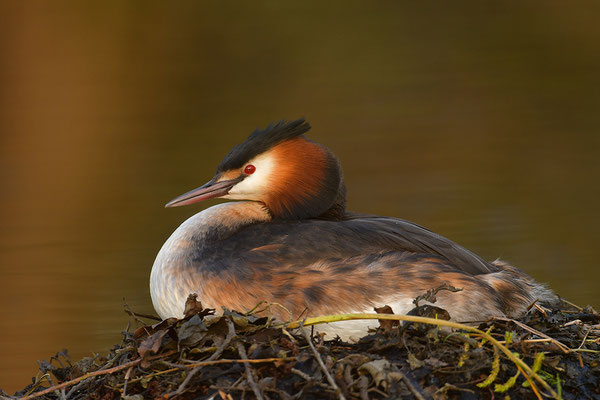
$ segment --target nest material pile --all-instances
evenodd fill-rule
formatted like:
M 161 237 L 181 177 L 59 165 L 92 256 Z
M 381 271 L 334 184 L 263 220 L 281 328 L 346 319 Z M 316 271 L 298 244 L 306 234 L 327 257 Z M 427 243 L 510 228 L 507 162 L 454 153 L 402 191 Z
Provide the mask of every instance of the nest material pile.
M 181 399 L 381 399 L 385 398 L 426 399 L 531 398 L 600 399 L 600 315 L 590 307 L 583 309 L 564 302 L 560 310 L 546 310 L 536 306 L 522 320 L 494 319 L 475 328 L 440 319 L 379 314 L 381 327 L 377 332 L 351 344 L 336 340 L 325 341 L 320 335 L 312 334 L 310 325 L 326 321 L 357 318 L 349 315 L 307 319 L 300 323 L 277 324 L 265 315 L 267 309 L 245 314 L 225 310 L 222 316 L 214 316 L 214 310 L 206 309 L 191 295 L 186 304 L 185 318 L 164 320 L 154 325 L 144 325 L 132 333 L 127 331 L 121 344 L 114 346 L 107 355 L 83 359 L 73 364 L 64 350 L 48 361 L 40 361 L 40 371 L 32 384 L 14 395 L 18 398 L 131 400 L 176 398 Z M 443 318 L 442 310 L 427 306 L 416 308 L 417 314 L 426 311 Z M 14 398 L 1 391 L 0 397 Z M 139 322 L 140 316 L 129 312 Z

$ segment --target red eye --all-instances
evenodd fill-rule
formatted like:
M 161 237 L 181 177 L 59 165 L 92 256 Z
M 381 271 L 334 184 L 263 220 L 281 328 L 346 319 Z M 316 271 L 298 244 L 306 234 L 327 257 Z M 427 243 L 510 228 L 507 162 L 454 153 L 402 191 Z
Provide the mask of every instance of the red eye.
M 256 168 L 254 165 L 250 164 L 244 168 L 244 173 L 248 175 L 253 174 L 255 172 Z

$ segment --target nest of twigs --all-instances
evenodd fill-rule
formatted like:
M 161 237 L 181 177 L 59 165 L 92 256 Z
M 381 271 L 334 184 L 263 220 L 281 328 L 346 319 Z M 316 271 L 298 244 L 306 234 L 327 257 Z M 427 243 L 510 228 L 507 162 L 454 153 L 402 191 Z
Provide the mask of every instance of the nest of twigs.
M 424 399 L 531 398 L 600 399 L 600 315 L 590 307 L 583 309 L 566 302 L 557 310 L 547 310 L 534 305 L 526 316 L 520 320 L 501 318 L 491 320 L 474 327 L 434 318 L 445 314 L 438 309 L 431 318 L 417 315 L 423 310 L 431 312 L 431 307 L 417 308 L 414 316 L 399 316 L 390 314 L 329 316 L 282 324 L 254 313 L 241 313 L 225 310 L 222 316 L 214 316 L 214 310 L 204 309 L 193 295 L 186 302 L 186 316 L 182 319 L 168 319 L 153 325 L 143 325 L 133 332 L 125 331 L 122 343 L 113 347 L 108 354 L 72 362 L 64 350 L 47 361 L 40 362 L 40 371 L 29 386 L 14 395 L 19 398 L 74 399 L 144 399 L 148 398 L 209 399 L 374 399 L 391 398 Z M 351 344 L 336 340 L 326 340 L 311 332 L 311 324 L 359 318 L 378 318 L 383 326 L 378 331 Z M 138 324 L 141 316 L 128 310 Z M 0 390 L 0 397 L 13 398 Z

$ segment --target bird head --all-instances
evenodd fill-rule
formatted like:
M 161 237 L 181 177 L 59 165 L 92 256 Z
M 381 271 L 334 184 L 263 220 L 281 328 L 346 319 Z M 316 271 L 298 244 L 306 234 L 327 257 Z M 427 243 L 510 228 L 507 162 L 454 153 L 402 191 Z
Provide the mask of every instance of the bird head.
M 340 165 L 336 157 L 324 146 L 307 139 L 304 134 L 310 129 L 310 125 L 303 119 L 290 122 L 282 121 L 276 124 L 272 124 L 263 130 L 256 130 L 242 143 L 233 147 L 218 166 L 215 176 L 205 184 L 170 201 L 165 207 L 182 206 L 213 198 L 262 202 L 274 219 L 292 220 L 322 217 L 327 218 L 336 218 L 343 214 L 345 207 L 345 187 Z

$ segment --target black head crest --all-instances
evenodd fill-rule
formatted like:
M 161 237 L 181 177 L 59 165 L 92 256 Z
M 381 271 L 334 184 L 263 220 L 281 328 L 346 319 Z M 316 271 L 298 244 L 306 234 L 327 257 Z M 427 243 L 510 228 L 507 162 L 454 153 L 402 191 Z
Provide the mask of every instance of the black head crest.
M 218 166 L 216 171 L 220 172 L 240 168 L 251 159 L 258 155 L 263 153 L 281 142 L 300 136 L 310 130 L 311 126 L 303 117 L 299 119 L 289 122 L 282 120 L 276 124 L 271 123 L 263 130 L 256 129 L 244 142 L 233 147 Z

